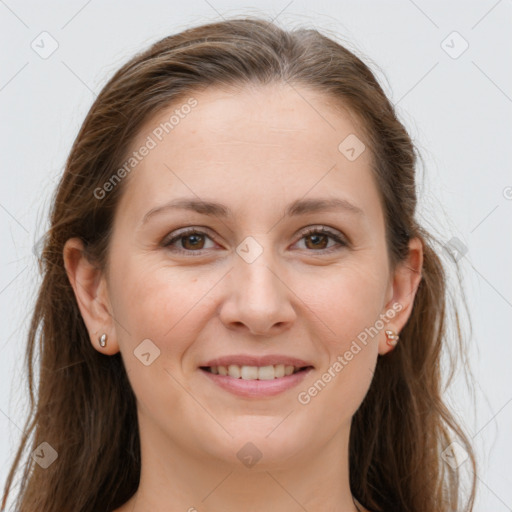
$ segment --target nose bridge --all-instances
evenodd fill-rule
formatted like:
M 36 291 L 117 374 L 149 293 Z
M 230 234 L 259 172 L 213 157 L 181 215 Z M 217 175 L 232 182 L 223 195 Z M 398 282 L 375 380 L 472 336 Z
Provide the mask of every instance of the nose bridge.
M 287 325 L 293 320 L 295 313 L 289 299 L 289 293 L 280 276 L 274 252 L 271 246 L 271 236 L 256 237 L 248 236 L 237 247 L 233 265 L 231 285 L 227 299 L 221 312 L 221 317 L 225 323 L 233 325 L 243 324 L 253 332 L 261 334 L 269 334 L 273 327 Z
M 275 271 L 272 270 L 276 262 L 270 236 L 259 236 L 257 240 L 254 236 L 247 236 L 236 248 L 237 257 L 235 260 L 235 273 L 239 276 L 241 288 L 245 289 L 248 298 L 252 299 L 251 303 L 256 304 L 263 298 L 267 301 L 276 300 L 276 295 L 280 295 L 282 291 L 280 289 L 282 285 L 276 275 Z

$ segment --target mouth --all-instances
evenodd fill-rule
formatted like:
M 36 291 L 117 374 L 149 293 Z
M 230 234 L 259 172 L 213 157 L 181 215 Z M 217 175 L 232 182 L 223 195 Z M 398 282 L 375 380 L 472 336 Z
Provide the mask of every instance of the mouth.
M 211 374 L 223 376 L 235 379 L 267 381 L 284 378 L 314 368 L 311 366 L 297 366 L 281 364 L 260 366 L 254 366 L 232 364 L 228 365 L 201 366 L 200 369 Z
M 200 372 L 205 376 L 209 384 L 212 383 L 233 395 L 247 399 L 262 399 L 280 394 L 295 387 L 315 368 L 311 365 L 304 365 L 296 359 L 296 365 L 279 363 L 275 364 L 263 364 L 256 366 L 252 360 L 253 365 L 235 364 L 212 364 L 199 367 Z

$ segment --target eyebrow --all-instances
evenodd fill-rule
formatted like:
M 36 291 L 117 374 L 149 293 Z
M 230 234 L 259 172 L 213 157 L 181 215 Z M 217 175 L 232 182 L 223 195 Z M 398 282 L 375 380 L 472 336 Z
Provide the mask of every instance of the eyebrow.
M 220 217 L 225 218 L 233 218 L 233 212 L 226 206 L 216 202 L 184 197 L 175 199 L 158 207 L 153 208 L 144 215 L 141 224 L 145 224 L 148 220 L 158 214 L 169 210 L 178 209 L 193 211 L 200 214 Z M 364 216 L 363 210 L 345 199 L 337 198 L 312 198 L 308 199 L 299 199 L 294 201 L 287 206 L 285 213 L 285 217 L 297 216 L 304 214 L 338 210 L 357 215 Z

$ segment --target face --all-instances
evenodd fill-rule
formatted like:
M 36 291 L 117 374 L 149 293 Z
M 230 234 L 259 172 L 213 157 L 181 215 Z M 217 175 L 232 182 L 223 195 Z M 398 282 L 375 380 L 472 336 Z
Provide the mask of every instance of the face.
M 262 456 L 260 464 L 290 463 L 318 452 L 334 439 L 347 439 L 351 419 L 368 390 L 378 355 L 389 351 L 383 329 L 401 330 L 408 316 L 414 281 L 390 273 L 382 207 L 371 169 L 370 151 L 344 141 L 349 136 L 365 139 L 348 113 L 335 112 L 324 96 L 306 88 L 274 85 L 232 92 L 214 89 L 191 95 L 195 101 L 185 99 L 153 117 L 139 133 L 130 150 L 152 145 L 122 185 L 126 187 L 116 213 L 109 257 L 108 278 L 101 278 L 110 327 L 108 351 L 121 353 L 136 397 L 141 431 L 164 437 L 176 449 L 201 458 L 236 464 L 255 447 Z M 105 330 L 98 320 L 84 311 L 90 331 Z M 171 131 L 161 130 L 178 108 Z

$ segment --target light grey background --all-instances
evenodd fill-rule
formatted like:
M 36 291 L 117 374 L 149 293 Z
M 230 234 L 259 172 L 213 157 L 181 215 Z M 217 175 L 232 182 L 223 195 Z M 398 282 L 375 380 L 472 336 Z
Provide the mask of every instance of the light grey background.
M 477 512 L 512 511 L 512 393 L 511 362 L 512 274 L 509 269 L 512 255 L 512 174 L 511 170 L 512 142 L 512 1 L 452 1 L 398 0 L 391 2 L 365 1 L 238 1 L 212 0 L 127 2 L 82 0 L 64 2 L 0 0 L 0 37 L 2 52 L 0 71 L 1 144 L 0 228 L 1 232 L 0 291 L 0 379 L 0 479 L 3 484 L 21 432 L 27 400 L 22 379 L 24 344 L 39 278 L 32 246 L 46 230 L 49 198 L 80 125 L 96 94 L 115 70 L 131 56 L 162 37 L 197 24 L 241 14 L 262 14 L 287 27 L 306 25 L 337 36 L 370 65 L 393 102 L 425 160 L 425 167 L 419 166 L 420 218 L 446 243 L 456 237 L 468 250 L 460 259 L 473 320 L 473 337 L 468 351 L 476 381 L 476 411 L 460 377 L 448 397 L 474 440 L 480 464 Z M 51 50 L 51 44 L 59 44 L 54 53 L 44 59 L 38 53 Z

